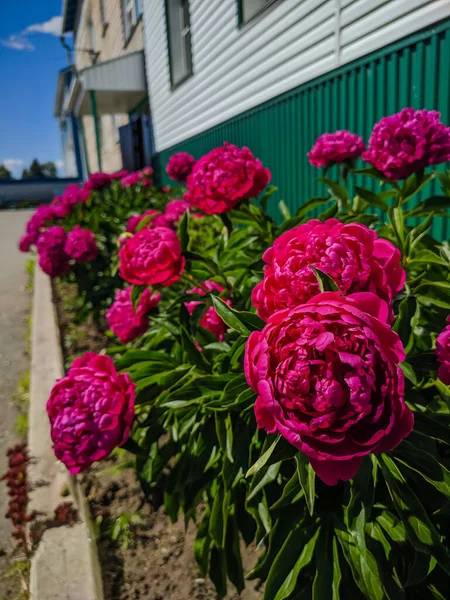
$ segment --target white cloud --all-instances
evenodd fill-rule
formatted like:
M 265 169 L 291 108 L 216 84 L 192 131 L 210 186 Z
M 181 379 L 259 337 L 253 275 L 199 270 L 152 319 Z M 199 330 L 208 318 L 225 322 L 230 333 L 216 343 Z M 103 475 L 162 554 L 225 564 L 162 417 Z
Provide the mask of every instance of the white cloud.
M 0 164 L 2 164 L 12 173 L 13 177 L 17 178 L 21 175 L 24 164 L 24 160 L 19 158 L 5 158 L 4 160 L 0 160 Z
M 1 39 L 0 42 L 5 47 L 16 50 L 23 50 L 34 51 L 35 47 L 26 37 L 21 34 L 12 34 L 6 39 Z
M 2 161 L 2 164 L 6 166 L 10 170 L 14 169 L 19 168 L 24 165 L 24 160 L 15 158 L 7 158 Z
M 51 35 L 59 37 L 62 31 L 62 16 L 55 16 L 47 21 L 30 25 L 18 34 L 12 34 L 6 39 L 0 39 L 0 44 L 6 47 L 17 50 L 26 50 L 31 51 L 35 50 L 35 46 L 29 39 L 30 34 L 34 34 L 38 33 Z
M 31 25 L 25 29 L 25 32 L 30 33 L 39 33 L 48 34 L 60 37 L 62 30 L 62 16 L 55 16 L 48 20 L 44 22 Z
M 57 160 L 56 162 L 55 160 L 55 165 L 59 170 L 64 168 L 65 165 L 63 160 Z

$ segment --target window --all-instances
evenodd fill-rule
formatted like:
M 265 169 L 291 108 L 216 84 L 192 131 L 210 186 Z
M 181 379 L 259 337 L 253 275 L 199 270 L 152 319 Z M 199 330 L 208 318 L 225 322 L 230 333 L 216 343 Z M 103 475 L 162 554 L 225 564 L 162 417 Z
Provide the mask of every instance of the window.
M 133 31 L 134 27 L 142 14 L 142 0 L 122 0 L 122 5 L 123 17 L 125 40 L 127 42 L 131 35 Z
M 105 32 L 106 27 L 108 24 L 108 8 L 107 3 L 108 5 L 108 0 L 100 0 L 100 5 L 101 21 Z
M 192 74 L 191 38 L 190 33 L 189 8 L 188 0 L 166 0 L 166 16 L 168 40 L 169 58 L 169 63 L 172 87 L 176 87 Z
M 239 18 L 239 22 L 240 24 L 248 22 L 250 20 L 270 5 L 276 2 L 278 0 L 238 0 Z

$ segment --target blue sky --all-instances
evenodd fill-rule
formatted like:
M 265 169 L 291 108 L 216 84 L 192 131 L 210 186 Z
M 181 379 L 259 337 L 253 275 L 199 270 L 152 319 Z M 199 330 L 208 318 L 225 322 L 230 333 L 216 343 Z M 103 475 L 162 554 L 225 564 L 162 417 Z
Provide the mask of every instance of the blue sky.
M 62 0 L 15 0 L 11 2 L 1 2 L 0 15 L 0 80 L 2 84 L 2 90 L 0 94 L 0 163 L 6 163 L 16 176 L 20 176 L 23 167 L 28 165 L 34 157 L 42 161 L 62 161 L 62 152 L 57 121 L 53 116 L 53 109 L 58 71 L 66 65 L 66 54 L 60 43 L 58 36 L 61 28 L 61 15 Z

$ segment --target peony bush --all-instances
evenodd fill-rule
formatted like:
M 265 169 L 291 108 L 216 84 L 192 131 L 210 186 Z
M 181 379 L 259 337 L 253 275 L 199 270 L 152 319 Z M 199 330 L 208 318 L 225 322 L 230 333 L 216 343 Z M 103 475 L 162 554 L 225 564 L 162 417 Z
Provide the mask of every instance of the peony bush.
M 450 579 L 449 499 L 450 495 L 450 249 L 431 235 L 433 220 L 446 218 L 450 200 L 450 173 L 432 168 L 450 159 L 450 130 L 435 111 L 406 109 L 377 123 L 367 144 L 357 134 L 341 131 L 320 135 L 307 158 L 318 169 L 339 165 L 339 181 L 320 177 L 329 195 L 304 201 L 296 213 L 278 224 L 265 212 L 273 191 L 270 169 L 249 150 L 225 143 L 197 160 L 183 152 L 170 158 L 167 174 L 187 188 L 167 191 L 147 185 L 152 173 L 122 174 L 116 178 L 99 174 L 79 192 L 72 191 L 52 207 L 67 206 L 80 196 L 63 220 L 46 207 L 33 217 L 20 244 L 24 249 L 37 244 L 38 251 L 60 268 L 97 270 L 88 285 L 98 286 L 98 257 L 105 256 L 109 294 L 100 309 L 121 345 L 106 348 L 108 356 L 88 354 L 74 362 L 66 377 L 57 382 L 47 403 L 56 455 L 76 474 L 120 445 L 134 454 L 136 471 L 145 493 L 158 486 L 163 492 L 165 510 L 174 521 L 181 515 L 197 524 L 195 555 L 201 574 L 210 576 L 220 597 L 226 596 L 230 582 L 240 593 L 248 579 L 264 581 L 264 600 L 303 598 L 446 598 Z M 256 542 L 260 557 L 250 572 L 244 572 L 240 548 Z M 108 205 L 109 215 L 95 228 L 100 199 Z M 433 180 L 441 186 L 441 196 L 429 195 Z M 363 159 L 369 166 L 356 168 Z

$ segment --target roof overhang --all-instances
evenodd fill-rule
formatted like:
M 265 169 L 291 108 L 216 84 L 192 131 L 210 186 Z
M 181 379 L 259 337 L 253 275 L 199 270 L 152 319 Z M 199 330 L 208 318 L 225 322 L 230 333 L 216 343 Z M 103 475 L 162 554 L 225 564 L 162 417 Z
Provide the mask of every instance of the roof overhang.
M 147 94 L 147 89 L 145 72 L 144 51 L 139 51 L 86 68 L 78 74 L 77 80 L 73 82 L 67 98 L 66 110 L 73 110 L 76 116 L 92 115 L 91 92 L 95 92 L 96 111 L 99 116 L 106 114 L 129 113 Z

